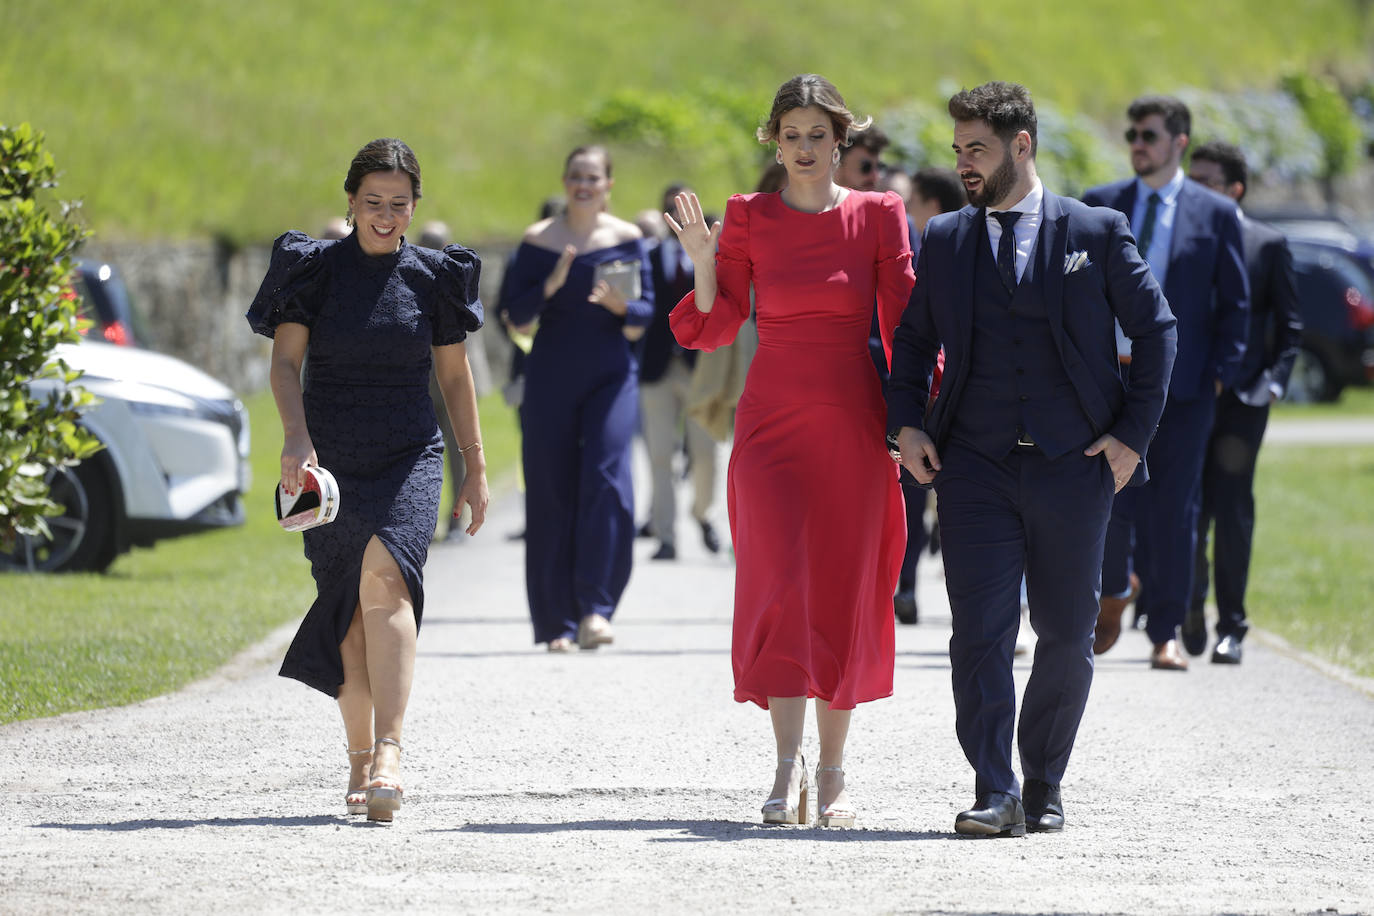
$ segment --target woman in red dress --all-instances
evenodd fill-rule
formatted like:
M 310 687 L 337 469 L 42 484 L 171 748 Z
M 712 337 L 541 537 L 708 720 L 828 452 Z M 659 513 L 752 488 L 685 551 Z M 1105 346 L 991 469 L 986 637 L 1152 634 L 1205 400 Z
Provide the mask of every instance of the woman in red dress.
M 808 778 L 801 752 L 807 698 L 815 697 L 820 756 L 816 774 L 819 825 L 852 825 L 855 813 L 844 791 L 843 751 L 855 704 L 891 695 L 895 652 L 892 602 L 904 549 L 905 523 L 896 467 L 885 447 L 885 408 L 866 342 L 876 300 L 889 360 L 892 335 L 914 281 L 903 201 L 896 193 L 853 192 L 834 183 L 834 171 L 851 129 L 860 129 L 834 86 L 818 75 L 802 75 L 781 86 L 759 141 L 777 144 L 777 157 L 788 173 L 784 191 L 730 197 L 723 225 L 706 226 L 696 195 L 679 194 L 677 219 L 668 218 L 695 267 L 695 289 L 671 312 L 671 328 L 682 345 L 708 351 L 731 341 L 750 313 L 750 285 L 754 287 L 759 343 L 739 405 L 728 482 L 728 504 L 737 568 L 732 654 L 736 701 L 752 701 L 769 710 L 779 756 L 774 786 L 763 812 L 764 823 L 807 823 Z

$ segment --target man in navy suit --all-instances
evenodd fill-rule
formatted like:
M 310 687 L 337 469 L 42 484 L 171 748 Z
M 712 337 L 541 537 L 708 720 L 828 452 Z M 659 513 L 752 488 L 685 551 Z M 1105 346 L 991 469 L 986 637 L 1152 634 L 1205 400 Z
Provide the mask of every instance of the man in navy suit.
M 1236 383 L 1221 394 L 1204 466 L 1192 604 L 1180 635 L 1190 655 L 1201 655 L 1207 643 L 1204 609 L 1209 583 L 1206 549 L 1209 525 L 1215 520 L 1214 564 L 1218 617 L 1216 629 L 1218 640 L 1211 658 L 1214 663 L 1239 664 L 1242 657 L 1242 641 L 1248 629 L 1244 604 L 1255 519 L 1253 487 L 1257 458 L 1272 402 L 1283 396 L 1300 345 L 1302 332 L 1291 254 L 1284 236 L 1275 229 L 1242 214 L 1242 232 L 1250 295 L 1250 333 Z M 1231 144 L 1212 142 L 1193 149 L 1188 177 L 1240 204 L 1246 192 L 1248 170 L 1243 153 Z
M 716 444 L 710 433 L 686 412 L 696 351 L 681 348 L 669 328 L 668 316 L 674 306 L 694 287 L 694 271 L 675 235 L 670 232 L 649 254 L 654 290 L 655 312 L 641 344 L 640 377 L 641 420 L 651 471 L 651 496 L 649 530 L 661 543 L 652 560 L 673 560 L 677 558 L 676 517 L 673 459 L 685 437 L 694 491 L 692 512 L 707 550 L 713 553 L 720 551 L 720 540 L 710 520 L 716 473 Z M 673 209 L 678 192 L 690 189 L 675 183 L 664 190 L 664 213 Z
M 1119 637 L 1122 614 L 1133 593 L 1132 566 L 1140 581 L 1137 612 L 1144 615 L 1152 645 L 1151 668 L 1166 670 L 1188 669 L 1177 639 L 1191 601 L 1203 460 L 1213 424 L 1217 396 L 1236 381 L 1248 334 L 1248 294 L 1239 215 L 1234 201 L 1186 179 L 1180 163 L 1189 143 L 1191 113 L 1180 99 L 1148 95 L 1133 102 L 1127 111 L 1131 126 L 1126 132 L 1135 178 L 1089 190 L 1083 197 L 1084 203 L 1112 207 L 1129 217 L 1138 245 L 1177 319 L 1178 350 L 1158 431 L 1151 448 L 1151 478 L 1148 484 L 1126 491 L 1114 501 L 1102 572 L 1102 596 L 1094 650 L 1104 653 Z M 1135 354 L 1119 339 L 1122 360 L 1133 359 Z
M 958 739 L 976 774 L 975 806 L 955 817 L 960 834 L 1014 836 L 1063 828 L 1060 786 L 1088 695 L 1093 669 L 1092 645 L 1103 543 L 1113 495 L 1130 481 L 1146 478 L 1143 459 L 1162 408 L 1175 352 L 1174 320 L 1121 215 L 1047 192 L 1035 172 L 1036 113 L 1026 88 L 994 81 L 950 98 L 957 166 L 971 205 L 929 221 L 917 266 L 917 279 L 894 340 L 887 419 L 903 464 L 921 483 L 935 486 L 953 627 L 950 650 Z M 1038 639 L 1018 725 L 1023 792 L 1011 765 L 1016 698 L 1012 669 L 1023 573 L 1027 584 L 1031 622 Z M 1126 385 L 1117 366 L 1114 319 L 1133 342 L 1135 355 Z M 938 399 L 925 409 L 940 346 L 946 359 Z

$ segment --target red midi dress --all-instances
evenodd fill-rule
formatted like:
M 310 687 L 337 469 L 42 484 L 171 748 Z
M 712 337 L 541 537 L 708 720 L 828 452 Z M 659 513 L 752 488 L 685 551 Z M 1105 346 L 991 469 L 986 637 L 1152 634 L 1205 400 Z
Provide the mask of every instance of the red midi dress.
M 914 281 L 905 209 L 898 194 L 851 191 L 834 209 L 817 214 L 792 210 L 777 193 L 737 195 L 729 199 L 716 257 L 718 294 L 710 313 L 699 312 L 691 293 L 674 308 L 669 321 L 682 345 L 708 351 L 731 342 L 750 313 L 750 289 L 753 285 L 759 343 L 736 414 L 734 444 L 728 471 L 728 510 L 737 563 L 732 649 L 736 701 L 768 706 L 768 697 L 819 697 L 838 710 L 891 695 L 896 651 L 892 602 L 907 536 L 897 468 L 885 448 L 885 407 L 867 343 L 875 302 L 889 363 L 892 336 Z

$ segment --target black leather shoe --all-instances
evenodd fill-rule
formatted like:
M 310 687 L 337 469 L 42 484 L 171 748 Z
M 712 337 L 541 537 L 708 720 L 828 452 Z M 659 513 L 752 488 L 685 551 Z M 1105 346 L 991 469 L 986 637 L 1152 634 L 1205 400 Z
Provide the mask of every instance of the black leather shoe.
M 957 815 L 955 823 L 955 831 L 960 834 L 974 836 L 1004 836 L 1017 837 L 1026 835 L 1027 824 L 1022 802 L 1013 795 L 993 791 L 977 801 L 976 806 Z
M 1213 651 L 1211 661 L 1217 664 L 1240 664 L 1242 660 L 1242 647 L 1241 640 L 1233 635 L 1226 635 L 1220 639 Z
M 713 554 L 719 552 L 721 545 L 719 537 L 709 521 L 701 521 L 700 524 L 702 535 L 703 543 L 707 550 Z
M 655 537 L 649 522 L 646 522 L 637 529 L 635 535 L 636 539 Z
M 914 592 L 914 588 L 903 587 L 898 590 L 893 599 L 894 611 L 897 620 L 904 625 L 914 625 L 918 623 L 919 615 Z
M 1195 657 L 1202 655 L 1206 648 L 1207 638 L 1206 625 L 1204 611 L 1200 608 L 1189 610 L 1182 625 L 1180 634 L 1183 645 L 1188 654 Z
M 675 547 L 672 543 L 663 542 L 655 553 L 650 558 L 654 560 L 675 560 L 677 555 Z
M 1059 786 L 1035 779 L 1026 779 L 1023 788 L 1023 802 L 1025 813 L 1026 827 L 1029 832 L 1060 832 L 1064 826 L 1064 816 Z

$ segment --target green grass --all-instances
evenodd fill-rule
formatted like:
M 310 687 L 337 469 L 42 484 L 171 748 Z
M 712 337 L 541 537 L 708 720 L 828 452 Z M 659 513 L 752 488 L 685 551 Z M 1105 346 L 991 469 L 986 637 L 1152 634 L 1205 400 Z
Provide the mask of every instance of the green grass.
M 269 508 L 277 474 L 281 433 L 270 391 L 249 398 L 253 443 L 253 484 L 247 496 L 248 522 L 242 527 L 186 537 L 123 555 L 106 574 L 35 576 L 13 574 L 0 577 L 0 723 L 78 710 L 125 704 L 170 691 L 207 674 L 285 622 L 301 617 L 314 599 L 314 588 L 298 535 L 283 534 Z M 515 421 L 497 394 L 482 401 L 484 446 L 492 477 L 507 480 L 516 455 Z
M 102 237 L 162 239 L 212 235 L 259 243 L 292 226 L 313 231 L 343 210 L 342 180 L 351 154 L 374 136 L 400 136 L 415 148 L 427 176 L 421 218 L 445 218 L 460 238 L 479 242 L 515 238 L 544 197 L 558 192 L 563 156 L 586 135 L 587 117 L 615 90 L 670 91 L 694 99 L 719 86 L 754 98 L 761 119 L 778 84 L 795 73 L 818 71 L 834 80 L 856 112 L 876 114 L 912 98 L 942 107 L 950 90 L 996 78 L 1020 81 L 1065 112 L 1085 111 L 1117 133 L 1127 101 L 1146 90 L 1271 88 L 1288 68 L 1336 74 L 1356 85 L 1370 77 L 1374 11 L 1350 0 L 1222 0 L 1124 5 L 1114 0 L 1037 5 L 1011 0 L 940 4 L 910 0 L 754 0 L 700 0 L 691 4 L 583 0 L 569 5 L 528 0 L 346 4 L 321 1 L 8 0 L 0 6 L 0 119 L 31 122 L 44 131 L 65 177 L 62 192 L 85 200 L 87 218 Z M 686 179 L 719 208 L 727 194 L 753 185 L 753 165 L 722 171 L 704 129 L 697 148 L 617 150 L 615 208 L 624 216 L 655 203 L 668 180 Z
M 1279 402 L 1271 409 L 1271 421 L 1326 420 L 1348 418 L 1374 418 L 1374 386 L 1345 388 L 1338 400 L 1331 403 L 1299 404 Z
M 1259 626 L 1283 636 L 1289 642 L 1364 676 L 1374 676 L 1374 564 L 1374 446 L 1303 446 L 1270 444 L 1261 449 L 1256 487 L 1256 533 L 1247 600 L 1248 615 Z

